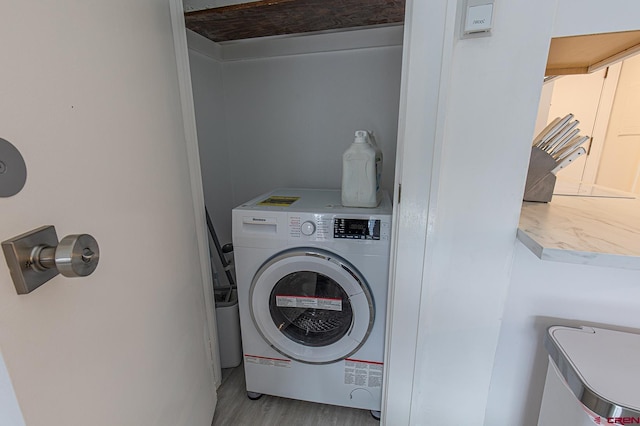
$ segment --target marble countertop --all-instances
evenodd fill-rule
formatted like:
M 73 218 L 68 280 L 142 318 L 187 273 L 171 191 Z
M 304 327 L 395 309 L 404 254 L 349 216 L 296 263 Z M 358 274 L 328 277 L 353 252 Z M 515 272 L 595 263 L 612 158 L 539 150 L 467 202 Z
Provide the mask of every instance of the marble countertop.
M 547 203 L 523 202 L 517 236 L 519 240 L 541 259 L 562 262 L 632 269 L 640 269 L 640 201 L 631 194 L 620 193 L 615 191 L 600 190 L 589 193 L 597 195 L 584 195 L 584 185 L 582 190 L 575 195 L 554 195 L 552 201 Z M 564 194 L 571 194 L 572 190 L 562 187 L 554 192 Z

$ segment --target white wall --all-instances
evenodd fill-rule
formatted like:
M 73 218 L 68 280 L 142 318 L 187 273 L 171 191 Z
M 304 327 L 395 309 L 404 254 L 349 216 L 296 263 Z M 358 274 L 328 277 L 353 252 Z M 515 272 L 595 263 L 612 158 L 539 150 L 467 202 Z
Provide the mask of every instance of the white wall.
M 342 154 L 353 141 L 354 131 L 362 128 L 374 131 L 384 157 L 382 187 L 390 190 L 393 186 L 401 60 L 401 47 L 390 47 L 296 55 L 224 63 L 224 83 L 231 170 L 234 188 L 234 203 L 238 204 L 276 187 L 337 188 L 341 187 Z
M 600 325 L 606 328 L 622 329 L 631 328 L 637 333 L 640 328 L 640 317 L 635 314 L 640 307 L 640 271 L 542 261 L 522 244 L 517 242 L 512 281 L 505 309 L 499 347 L 496 357 L 491 391 L 486 420 L 486 425 L 535 425 L 542 396 L 547 365 L 547 353 L 543 346 L 543 336 L 550 325 Z
M 506 303 L 494 366 L 485 422 L 487 426 L 516 424 L 528 426 L 536 424 L 548 360 L 542 345 L 542 338 L 547 326 L 554 324 L 579 325 L 601 324 L 613 328 L 633 328 L 637 334 L 640 322 L 635 314 L 640 308 L 640 272 L 636 271 L 541 261 L 518 242 L 516 247 L 510 288 Z M 631 0 L 620 0 L 603 3 L 595 1 L 559 0 L 553 31 L 553 36 L 572 35 L 640 29 L 637 17 L 640 12 L 640 4 Z
M 408 279 L 395 278 L 390 357 L 390 382 L 397 372 L 408 380 L 398 381 L 387 390 L 389 412 L 397 405 L 411 405 L 387 417 L 388 424 L 447 424 L 473 425 L 483 424 L 500 324 L 509 281 L 514 241 L 551 30 L 555 3 L 551 1 L 533 2 L 526 1 L 496 2 L 493 33 L 490 37 L 459 40 L 456 22 L 458 1 L 420 2 L 406 2 L 412 15 L 408 44 L 409 68 L 404 76 L 408 103 L 406 117 L 400 124 L 403 144 L 402 196 L 397 217 L 407 234 L 398 236 L 398 264 L 402 263 L 401 252 L 424 250 L 423 269 Z M 432 68 L 439 62 L 442 70 L 440 86 L 434 89 L 426 78 L 438 75 Z M 430 115 L 433 95 L 440 98 L 435 123 Z M 431 144 L 435 167 L 429 168 L 429 152 L 424 149 L 425 144 Z M 426 226 L 426 240 L 411 236 L 411 227 L 417 235 L 423 232 Z M 410 321 L 417 302 L 419 311 L 415 322 Z M 429 40 L 442 39 L 441 51 Z M 425 210 L 422 203 L 426 197 L 429 203 Z M 436 20 L 446 20 L 444 29 Z M 413 245 L 407 246 L 404 238 L 410 239 Z M 410 340 L 415 341 L 413 354 Z
M 637 26 L 637 3 L 622 0 L 611 2 L 564 0 L 495 2 L 493 35 L 485 38 L 458 40 L 455 9 L 465 1 L 407 1 L 408 16 L 406 45 L 409 58 L 403 71 L 403 91 L 406 95 L 406 112 L 400 114 L 399 135 L 402 195 L 394 224 L 397 248 L 394 287 L 390 296 L 393 306 L 388 367 L 391 371 L 387 384 L 387 420 L 396 424 L 423 424 L 440 420 L 461 425 L 509 425 L 518 423 L 510 420 L 503 423 L 485 420 L 490 384 L 503 377 L 498 367 L 491 377 L 511 272 L 513 249 L 536 114 L 551 35 L 571 35 L 593 32 L 633 29 Z M 416 252 L 424 252 L 422 275 L 402 259 Z M 436 87 L 424 78 L 430 76 L 440 80 Z M 433 96 L 439 97 L 434 113 Z M 425 171 L 421 163 L 434 166 Z M 406 277 L 407 267 L 415 272 Z
M 353 141 L 354 131 L 362 128 L 374 131 L 384 156 L 382 187 L 391 191 L 393 187 L 400 81 L 402 27 L 397 27 L 224 44 L 206 43 L 194 33 L 189 35 L 191 66 L 206 200 L 222 243 L 231 240 L 231 209 L 263 192 L 280 187 L 341 188 L 342 154 Z
M 205 202 L 219 238 L 221 245 L 231 241 L 231 210 L 233 206 L 231 167 L 229 159 L 229 151 L 227 143 L 227 128 L 225 117 L 223 86 L 223 66 L 221 62 L 193 48 L 194 45 L 201 46 L 193 37 L 200 37 L 193 33 L 189 33 L 190 46 L 189 55 L 198 137 Z M 216 55 L 215 51 L 209 54 Z

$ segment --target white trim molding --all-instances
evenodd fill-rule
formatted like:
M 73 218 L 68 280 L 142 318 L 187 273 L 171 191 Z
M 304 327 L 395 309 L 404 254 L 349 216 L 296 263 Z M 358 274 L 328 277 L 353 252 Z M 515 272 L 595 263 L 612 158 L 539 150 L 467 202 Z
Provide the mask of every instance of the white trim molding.
M 222 47 L 220 44 L 214 42 L 191 30 L 187 29 L 186 32 L 186 37 L 188 48 L 194 51 L 206 56 L 219 62 L 223 60 Z
M 324 31 L 311 33 L 266 37 L 217 43 L 210 40 L 190 30 L 187 30 L 187 39 L 189 48 L 220 62 L 276 57 L 373 48 L 382 48 L 402 45 L 404 26 L 400 24 L 393 25 L 377 26 L 336 31 Z
M 191 77 L 183 7 L 182 0 L 170 0 L 174 44 L 178 74 L 178 79 L 185 135 L 195 217 L 196 235 L 199 252 L 203 286 L 203 294 L 207 319 L 207 330 L 205 330 L 205 349 L 211 362 L 211 370 L 213 385 L 217 388 L 221 383 L 221 372 L 215 311 L 215 303 L 213 291 L 213 282 L 209 254 L 208 231 L 206 225 L 204 196 L 200 163 Z
M 385 356 L 385 373 L 382 414 L 383 424 L 394 425 L 423 424 L 427 419 L 419 419 L 414 406 L 415 373 L 420 329 L 422 293 L 424 289 L 424 270 L 428 270 L 429 257 L 427 251 L 430 224 L 434 219 L 439 183 L 439 167 L 444 135 L 446 105 L 452 57 L 457 2 L 450 0 L 440 0 L 427 2 L 408 0 L 406 4 L 405 29 L 396 169 L 392 248 Z

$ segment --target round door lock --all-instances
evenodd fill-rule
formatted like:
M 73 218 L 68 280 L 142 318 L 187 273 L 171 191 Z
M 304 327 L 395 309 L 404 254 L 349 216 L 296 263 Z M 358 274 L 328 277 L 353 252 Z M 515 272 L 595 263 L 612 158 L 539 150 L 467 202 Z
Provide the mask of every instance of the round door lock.
M 90 275 L 96 269 L 99 258 L 99 248 L 96 240 L 91 235 L 85 234 L 78 234 L 74 235 L 69 235 L 63 238 L 59 243 L 55 252 L 55 264 L 59 272 L 66 277 L 82 277 Z
M 40 272 L 52 269 L 56 270 L 65 277 L 82 277 L 90 275 L 97 267 L 99 256 L 99 248 L 97 242 L 91 235 L 85 234 L 67 235 L 60 241 L 56 247 L 40 245 L 34 247 L 31 254 L 32 268 Z
M 311 236 L 315 233 L 316 227 L 314 223 L 310 221 L 307 221 L 301 224 L 301 231 L 303 235 L 307 236 Z

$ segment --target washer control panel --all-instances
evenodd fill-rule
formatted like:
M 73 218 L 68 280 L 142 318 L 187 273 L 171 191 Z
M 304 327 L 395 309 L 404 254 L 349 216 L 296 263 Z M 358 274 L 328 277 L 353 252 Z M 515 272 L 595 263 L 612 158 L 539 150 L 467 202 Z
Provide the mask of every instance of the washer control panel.
M 334 219 L 333 238 L 351 239 L 380 240 L 380 235 L 381 221 L 377 219 L 361 219 L 339 218 Z
M 308 214 L 301 213 L 297 214 L 290 214 L 288 217 L 289 238 L 302 239 L 312 241 L 324 241 L 332 239 L 357 240 L 366 241 L 389 240 L 390 236 L 390 219 L 382 219 L 378 216 L 366 217 L 355 217 L 326 214 Z

